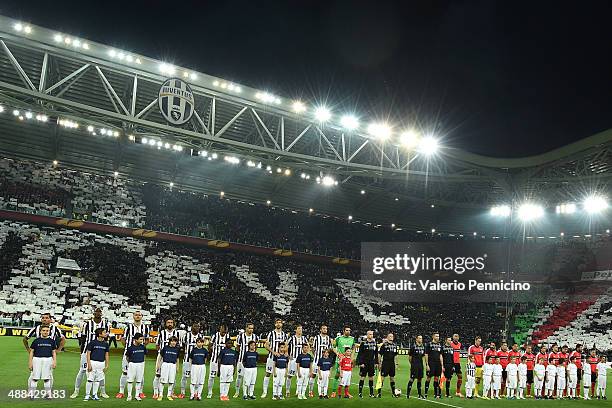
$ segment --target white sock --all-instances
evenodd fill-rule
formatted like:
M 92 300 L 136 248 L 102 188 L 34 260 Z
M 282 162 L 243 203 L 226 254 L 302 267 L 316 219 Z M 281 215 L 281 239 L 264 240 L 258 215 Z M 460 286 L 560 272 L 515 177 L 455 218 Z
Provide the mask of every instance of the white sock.
M 240 390 L 242 382 L 242 376 L 238 375 L 236 378 L 235 385 L 235 393 L 238 394 L 240 393 Z
M 101 394 L 105 394 L 105 378 L 103 378 L 103 379 L 99 381 L 99 389 Z
M 143 382 L 137 382 L 136 385 L 136 395 L 139 396 L 142 394 L 143 384 Z
M 94 381 L 93 384 L 92 391 L 92 395 L 97 397 L 100 386 L 100 381 Z
M 214 377 L 209 377 L 208 382 L 208 394 L 211 395 L 212 395 L 212 393 L 214 382 Z
M 159 395 L 159 388 L 160 384 L 159 377 L 156 375 L 155 374 L 153 381 L 153 387 L 154 393 L 155 395 Z
M 91 395 L 91 391 L 93 386 L 93 382 L 89 381 L 87 381 L 86 384 L 86 397 L 89 397 Z
M 289 393 L 291 389 L 291 385 L 292 379 L 291 377 L 287 377 L 286 382 L 286 386 L 285 388 L 287 393 Z M 295 390 L 298 392 L 299 394 L 299 390 Z
M 184 374 L 181 379 L 181 387 L 180 385 L 181 390 L 181 394 L 183 394 L 184 395 L 186 391 L 187 379 L 187 378 Z M 191 388 L 190 389 L 191 391 Z
M 127 397 L 130 398 L 132 397 L 133 386 L 133 382 L 128 382 L 127 385 Z
M 78 392 L 80 389 L 80 387 L 85 376 L 85 371 L 81 369 L 77 374 L 75 381 L 75 392 Z
M 173 392 L 174 383 L 168 383 L 167 396 L 172 396 Z
M 29 393 L 31 397 L 34 397 L 35 390 L 37 389 L 37 381 L 32 379 L 29 382 L 30 393 Z
M 51 380 L 44 380 L 44 386 L 45 392 L 47 396 L 51 396 Z
M 310 377 L 309 380 L 308 385 L 308 389 L 309 393 L 312 393 L 314 389 L 314 378 Z
M 119 393 L 123 394 L 124 392 L 127 381 L 127 375 L 126 373 L 122 373 L 120 380 Z
M 270 378 L 269 376 L 265 376 L 263 380 L 263 393 L 266 395 L 269 387 Z

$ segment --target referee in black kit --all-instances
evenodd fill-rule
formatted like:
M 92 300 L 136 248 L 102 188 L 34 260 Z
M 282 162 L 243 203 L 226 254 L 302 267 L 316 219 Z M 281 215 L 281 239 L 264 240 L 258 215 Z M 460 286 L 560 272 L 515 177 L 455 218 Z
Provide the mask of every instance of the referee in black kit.
M 378 367 L 379 362 L 378 355 L 378 347 L 373 335 L 373 331 L 369 330 L 366 335 L 366 338 L 360 342 L 357 358 L 357 362 L 360 368 L 359 397 L 363 399 L 363 389 L 365 376 L 368 376 L 369 382 L 370 397 L 374 399 L 374 379 L 375 371 Z

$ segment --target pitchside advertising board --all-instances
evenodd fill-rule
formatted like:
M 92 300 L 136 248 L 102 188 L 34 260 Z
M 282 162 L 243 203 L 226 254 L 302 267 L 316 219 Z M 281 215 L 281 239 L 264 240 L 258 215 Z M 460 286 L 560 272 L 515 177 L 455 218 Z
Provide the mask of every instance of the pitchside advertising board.
M 162 115 L 170 124 L 177 126 L 187 123 L 192 117 L 194 110 L 194 97 L 192 89 L 186 82 L 181 79 L 175 78 L 170 78 L 163 83 L 159 91 L 158 100 L 159 108 Z
M 569 246 L 552 243 L 548 244 L 502 241 L 457 241 L 442 242 L 362 243 L 361 284 L 365 294 L 390 302 L 441 303 L 485 302 L 529 302 L 538 303 L 559 289 L 566 293 L 579 292 L 581 296 L 599 296 L 603 285 L 610 285 L 608 270 L 612 255 L 612 243 L 576 242 Z

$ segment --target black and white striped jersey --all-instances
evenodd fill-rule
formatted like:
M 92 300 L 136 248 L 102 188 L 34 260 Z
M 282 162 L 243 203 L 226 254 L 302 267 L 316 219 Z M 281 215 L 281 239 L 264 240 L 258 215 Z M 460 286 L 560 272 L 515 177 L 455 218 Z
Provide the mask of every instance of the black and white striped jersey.
M 79 333 L 79 337 L 83 337 L 84 339 L 82 346 L 81 352 L 85 351 L 88 344 L 92 341 L 96 339 L 95 331 L 99 328 L 104 328 L 108 333 L 110 330 L 110 326 L 107 320 L 103 319 L 98 323 L 91 319 L 84 322 L 81 326 Z
M 244 358 L 244 355 L 248 349 L 248 344 L 251 340 L 256 342 L 259 340 L 257 335 L 254 333 L 247 335 L 244 331 L 237 336 L 236 341 L 236 345 L 240 347 L 239 351 L 239 355 L 238 362 L 242 362 Z
M 280 343 L 287 342 L 288 338 L 287 333 L 283 332 L 278 332 L 275 330 L 269 332 L 266 339 L 269 343 L 269 346 L 272 352 L 278 352 Z M 272 358 L 272 353 L 269 353 L 269 358 Z
M 181 347 L 181 340 L 179 337 L 177 329 L 173 329 L 170 331 L 166 330 L 168 329 L 162 329 L 158 334 L 156 341 L 157 346 L 159 347 L 159 351 L 165 347 L 167 345 L 168 345 L 171 337 L 177 337 L 178 340 L 177 347 Z
M 470 377 L 475 377 L 476 366 L 475 363 L 471 362 L 468 362 L 466 365 L 467 376 Z
M 61 331 L 58 327 L 52 324 L 50 326 L 49 324 L 50 332 L 49 337 L 54 340 L 64 337 L 65 337 Z M 36 338 L 40 337 L 40 330 L 42 326 L 43 325 L 39 323 L 28 332 L 26 336 L 28 339 L 32 338 Z
M 194 334 L 192 331 L 187 331 L 183 336 L 181 340 L 184 350 L 184 362 L 190 362 L 190 356 L 191 352 L 196 346 L 196 340 L 202 335 L 199 333 Z
M 221 352 L 225 346 L 225 344 L 230 337 L 229 333 L 222 335 L 218 332 L 212 336 L 211 341 L 211 352 L 210 363 L 218 363 L 218 358 Z
M 314 338 L 313 344 L 314 360 L 315 365 L 321 357 L 322 358 L 325 350 L 330 350 L 332 347 L 332 343 L 331 338 L 327 335 L 318 334 Z
M 302 354 L 303 345 L 307 343 L 307 339 L 306 336 L 301 336 L 293 335 L 289 337 L 287 344 L 288 344 L 288 351 L 290 359 L 296 359 L 298 355 Z
M 138 325 L 134 323 L 130 323 L 125 327 L 123 337 L 125 341 L 124 355 L 127 350 L 133 343 L 134 337 L 138 332 L 143 335 L 145 339 L 149 337 L 150 329 L 149 325 L 142 323 Z

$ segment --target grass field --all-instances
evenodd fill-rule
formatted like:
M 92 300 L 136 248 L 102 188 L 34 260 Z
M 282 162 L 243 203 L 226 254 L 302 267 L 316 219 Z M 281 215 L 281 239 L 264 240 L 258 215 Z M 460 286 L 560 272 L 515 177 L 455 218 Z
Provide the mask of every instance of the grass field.
M 406 399 L 404 395 L 399 399 L 391 399 L 388 382 L 384 386 L 382 400 L 366 398 L 362 400 L 356 398 L 349 400 L 322 400 L 314 399 L 303 401 L 293 398 L 282 401 L 272 401 L 269 397 L 265 400 L 245 401 L 239 399 L 223 402 L 218 399 L 218 379 L 213 400 L 205 399 L 199 402 L 183 400 L 157 402 L 150 399 L 154 367 L 154 358 L 147 359 L 144 391 L 148 398 L 141 402 L 135 401 L 130 402 L 117 400 L 113 397 L 117 393 L 121 366 L 121 349 L 112 349 L 110 369 L 106 376 L 107 392 L 112 398 L 100 402 L 82 401 L 85 385 L 81 386 L 81 396 L 77 399 L 71 400 L 67 397 L 73 390 L 75 377 L 79 364 L 79 356 L 76 341 L 70 339 L 67 344 L 67 351 L 58 355 L 58 365 L 54 373 L 55 382 L 54 389 L 66 391 L 66 399 L 49 401 L 39 400 L 33 401 L 8 398 L 10 389 L 24 390 L 29 374 L 27 367 L 27 354 L 23 347 L 21 337 L 5 337 L 0 339 L 0 405 L 8 406 L 8 403 L 26 407 L 41 407 L 64 406 L 78 407 L 94 404 L 113 406 L 140 405 L 144 407 L 164 405 L 184 405 L 205 404 L 209 406 L 237 405 L 261 407 L 273 404 L 288 407 L 322 405 L 347 405 L 365 407 L 380 407 L 382 403 L 387 407 L 409 406 L 414 407 L 432 407 L 436 406 L 459 407 L 486 407 L 493 406 L 504 407 L 515 406 L 530 407 L 534 406 L 551 407 L 599 406 L 612 408 L 612 401 L 594 400 L 590 401 L 576 400 L 537 401 L 532 399 L 521 401 L 498 400 L 500 401 L 470 400 L 455 398 L 432 401 L 433 383 L 430 392 L 430 400 Z M 406 359 L 401 357 L 396 382 L 404 394 L 408 378 L 409 367 Z M 260 366 L 255 396 L 260 397 L 264 369 Z M 356 383 L 350 390 L 355 397 L 357 393 Z M 358 382 L 358 372 L 353 373 L 353 383 Z M 179 393 L 180 376 L 178 376 L 176 392 Z M 233 395 L 234 389 L 233 384 L 229 396 Z M 271 386 L 267 396 L 271 395 Z M 40 382 L 38 388 L 43 388 Z M 412 393 L 416 395 L 414 387 Z M 612 381 L 608 380 L 609 387 Z M 207 388 L 205 383 L 204 394 Z

